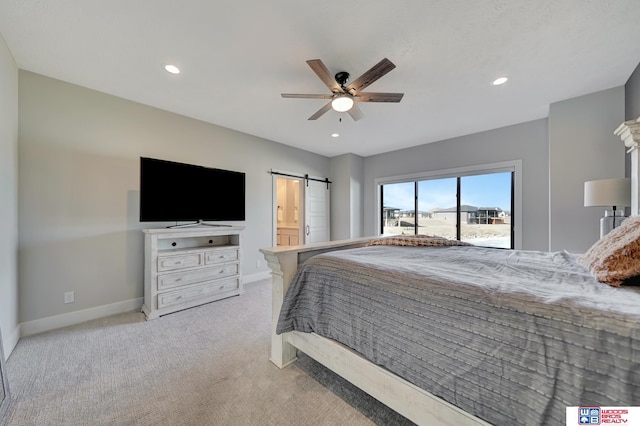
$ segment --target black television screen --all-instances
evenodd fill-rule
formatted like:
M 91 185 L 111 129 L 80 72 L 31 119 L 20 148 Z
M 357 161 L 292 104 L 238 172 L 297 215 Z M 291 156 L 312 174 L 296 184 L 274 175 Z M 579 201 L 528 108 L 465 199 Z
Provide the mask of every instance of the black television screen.
M 143 157 L 140 157 L 140 222 L 190 221 L 245 221 L 245 174 L 241 172 L 218 169 Z

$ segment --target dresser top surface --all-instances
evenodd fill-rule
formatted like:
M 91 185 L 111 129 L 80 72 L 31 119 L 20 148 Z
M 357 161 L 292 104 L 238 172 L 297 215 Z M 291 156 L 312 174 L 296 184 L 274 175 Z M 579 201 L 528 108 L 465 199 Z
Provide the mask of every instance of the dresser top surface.
M 142 230 L 145 234 L 154 235 L 171 238 L 172 237 L 185 237 L 211 235 L 220 235 L 237 234 L 244 229 L 244 226 L 228 225 L 218 225 L 214 226 L 197 226 L 181 228 L 151 228 Z

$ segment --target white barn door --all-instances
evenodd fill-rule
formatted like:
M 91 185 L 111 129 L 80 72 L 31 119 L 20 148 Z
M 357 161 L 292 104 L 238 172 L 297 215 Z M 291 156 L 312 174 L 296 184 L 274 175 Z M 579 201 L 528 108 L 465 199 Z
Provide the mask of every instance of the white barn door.
M 330 186 L 327 182 L 305 179 L 304 192 L 305 207 L 304 212 L 305 219 L 304 234 L 304 244 L 312 243 L 330 241 Z

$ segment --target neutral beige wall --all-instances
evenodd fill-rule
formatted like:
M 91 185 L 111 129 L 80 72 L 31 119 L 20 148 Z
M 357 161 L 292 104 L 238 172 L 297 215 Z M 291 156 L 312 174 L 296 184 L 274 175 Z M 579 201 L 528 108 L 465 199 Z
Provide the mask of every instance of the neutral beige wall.
M 18 216 L 18 185 L 17 178 L 18 156 L 18 68 L 1 34 L 0 35 L 0 237 L 0 329 L 2 333 L 5 357 L 11 352 L 19 337 L 18 320 L 18 287 L 17 274 Z
M 19 100 L 19 209 L 20 213 L 19 242 L 20 322 L 26 322 L 85 309 L 134 299 L 143 296 L 143 238 L 140 229 L 155 225 L 139 223 L 139 156 L 145 156 L 246 172 L 247 219 L 243 236 L 242 271 L 245 277 L 260 275 L 268 276 L 268 268 L 258 248 L 272 246 L 272 180 L 268 172 L 271 168 L 328 177 L 329 159 L 325 157 L 231 130 L 139 104 L 25 71 L 20 71 Z M 75 304 L 63 304 L 64 291 L 75 291 Z M 216 190 L 202 187 L 203 192 Z

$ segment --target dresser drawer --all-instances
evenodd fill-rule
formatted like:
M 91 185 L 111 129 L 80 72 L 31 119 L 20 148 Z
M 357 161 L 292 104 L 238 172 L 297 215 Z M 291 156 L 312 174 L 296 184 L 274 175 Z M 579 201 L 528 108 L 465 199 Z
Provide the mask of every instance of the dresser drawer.
M 168 292 L 157 295 L 157 308 L 160 309 L 181 304 L 205 299 L 208 297 L 238 289 L 239 287 L 239 278 L 224 280 L 219 280 L 183 289 Z
M 235 261 L 239 259 L 239 253 L 238 249 L 220 249 L 216 250 L 205 251 L 205 264 L 209 265 L 210 264 L 222 263 L 231 261 Z
M 237 275 L 239 272 L 239 265 L 234 263 L 198 269 L 191 271 L 180 272 L 164 274 L 157 277 L 157 290 L 161 291 L 169 289 L 203 282 L 230 276 Z
M 158 257 L 157 264 L 157 268 L 158 272 L 182 269 L 200 266 L 204 265 L 203 252 L 198 252 L 196 253 L 192 253 L 179 255 Z

